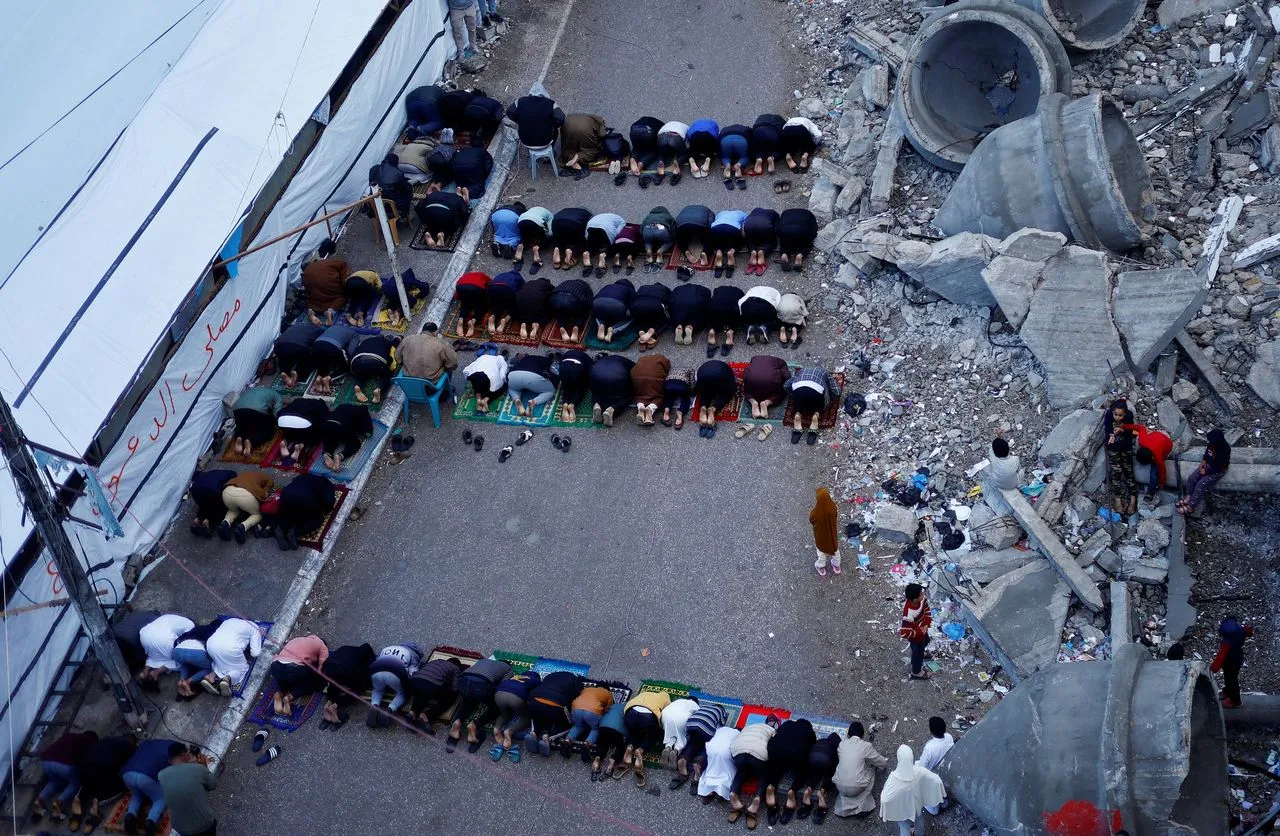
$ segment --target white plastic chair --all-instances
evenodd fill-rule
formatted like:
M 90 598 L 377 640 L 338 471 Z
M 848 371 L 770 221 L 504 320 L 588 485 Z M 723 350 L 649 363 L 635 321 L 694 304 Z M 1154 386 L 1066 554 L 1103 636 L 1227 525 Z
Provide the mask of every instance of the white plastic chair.
M 554 143 L 545 146 L 535 147 L 531 147 L 525 146 L 528 152 L 529 156 L 531 171 L 531 178 L 536 180 L 538 175 L 538 160 L 545 159 L 549 161 L 556 177 L 559 177 L 558 165 L 555 156 Z

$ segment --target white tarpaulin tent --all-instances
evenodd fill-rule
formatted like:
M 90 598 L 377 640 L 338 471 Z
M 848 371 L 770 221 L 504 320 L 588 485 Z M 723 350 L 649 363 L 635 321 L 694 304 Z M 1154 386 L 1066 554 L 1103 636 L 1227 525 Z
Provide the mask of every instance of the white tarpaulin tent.
M 7 319 L 0 342 L 0 387 L 31 441 L 75 457 L 85 453 L 168 330 L 175 312 L 241 221 L 380 14 L 387 0 L 222 0 L 147 100 L 132 107 L 135 114 L 84 186 L 0 285 L 0 309 Z M 222 399 L 244 385 L 278 333 L 287 284 L 297 276 L 301 258 L 325 233 L 323 224 L 247 256 L 195 320 L 96 471 L 124 531 L 115 541 L 86 535 L 82 544 L 88 565 L 110 565 L 93 576 L 117 588 L 125 559 L 152 546 L 171 520 L 197 460 L 223 418 Z M 454 46 L 446 34 L 444 0 L 414 0 L 400 14 L 354 82 L 248 246 L 259 244 L 359 198 L 367 188 L 367 170 L 387 152 L 402 126 L 406 91 L 437 79 Z M 0 721 L 26 731 L 76 631 L 74 612 L 59 607 L 29 617 L 7 651 L 9 703 L 0 708 Z M 11 478 L 0 472 L 0 533 L 7 562 L 23 533 Z M 41 559 L 21 584 L 23 595 L 44 602 L 60 591 L 60 581 Z M 85 498 L 72 511 L 80 519 L 93 519 L 96 511 Z M 109 18 L 117 9 L 110 5 L 84 12 Z M 24 210 L 6 194 L 7 212 Z M 0 738 L 10 757 L 15 742 Z M 54 26 L 42 40 L 60 38 Z

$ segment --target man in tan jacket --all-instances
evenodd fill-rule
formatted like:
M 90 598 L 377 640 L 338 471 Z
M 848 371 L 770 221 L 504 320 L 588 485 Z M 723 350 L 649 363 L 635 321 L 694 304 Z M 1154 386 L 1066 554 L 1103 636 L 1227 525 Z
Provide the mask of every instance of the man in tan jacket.
M 222 498 L 227 511 L 226 516 L 218 528 L 218 534 L 222 540 L 227 541 L 234 535 L 237 543 L 242 544 L 246 542 L 247 532 L 255 527 L 262 519 L 260 507 L 274 489 L 274 482 L 271 476 L 260 470 L 245 470 L 228 481 L 222 490 Z M 241 513 L 246 515 L 243 521 L 235 522 Z
M 452 371 L 458 367 L 458 357 L 454 348 L 441 338 L 438 333 L 438 326 L 434 323 L 427 323 L 423 332 L 405 337 L 399 346 L 398 357 L 405 376 L 430 380 L 434 380 L 444 371 Z
M 876 802 L 872 792 L 876 776 L 874 771 L 887 769 L 888 765 L 886 758 L 878 753 L 870 743 L 863 739 L 865 733 L 863 725 L 855 720 L 848 729 L 848 736 L 838 747 L 838 764 L 833 781 L 839 793 L 833 812 L 840 817 L 865 815 L 875 810 Z

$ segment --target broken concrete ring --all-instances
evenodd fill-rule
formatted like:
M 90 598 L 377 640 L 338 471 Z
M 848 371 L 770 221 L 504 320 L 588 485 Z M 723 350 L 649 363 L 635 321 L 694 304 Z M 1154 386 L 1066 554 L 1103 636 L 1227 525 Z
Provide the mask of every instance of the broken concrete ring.
M 1015 0 L 1022 6 L 1042 15 L 1070 50 L 1095 51 L 1110 48 L 1125 39 L 1143 15 L 1147 0 Z
M 906 136 L 917 151 L 934 165 L 958 172 L 984 137 L 1001 126 L 1033 114 L 1044 94 L 1071 90 L 1072 72 L 1067 53 L 1050 25 L 1036 13 L 1004 0 L 964 0 L 939 11 L 924 22 L 907 52 L 898 83 L 898 98 Z
M 1116 104 L 1097 93 L 1072 101 L 1057 93 L 1043 97 L 1037 113 L 993 131 L 978 147 L 935 216 L 934 224 L 949 235 L 971 230 L 1001 239 L 1025 227 L 1060 232 L 1086 246 L 1124 251 L 1141 243 L 1141 232 L 1136 219 L 1152 199 L 1148 168 L 1138 143 Z
M 1214 835 L 1227 832 L 1227 759 L 1222 716 L 1213 681 L 1200 662 L 1154 661 L 1143 644 L 1118 645 L 1111 660 L 1053 665 L 1022 682 L 954 745 L 937 769 L 949 792 L 998 836 L 1069 832 L 1055 825 L 1072 819 L 1102 822 L 1113 832 Z

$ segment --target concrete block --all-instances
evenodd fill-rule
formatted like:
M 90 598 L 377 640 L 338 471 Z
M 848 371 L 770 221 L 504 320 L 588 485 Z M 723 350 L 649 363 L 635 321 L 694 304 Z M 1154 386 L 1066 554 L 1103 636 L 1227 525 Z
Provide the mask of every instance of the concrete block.
M 1113 306 L 1114 320 L 1125 341 L 1131 367 L 1136 374 L 1142 374 L 1173 341 L 1176 336 L 1195 315 L 1208 293 L 1202 279 L 1189 267 L 1159 270 L 1130 271 L 1118 275 Z
M 1078 559 L 1078 563 L 1083 566 L 1087 566 L 1097 561 L 1102 552 L 1110 548 L 1112 544 L 1112 537 L 1105 528 L 1097 531 L 1085 541 Z
M 965 232 L 933 244 L 929 258 L 915 269 L 903 268 L 914 279 L 936 293 L 957 304 L 993 307 L 997 304 L 983 279 L 983 271 L 993 256 L 998 242 L 989 236 Z
M 1136 631 L 1134 625 L 1127 584 L 1121 581 L 1110 581 L 1109 594 L 1111 611 L 1110 618 L 1110 632 L 1113 648 L 1133 642 Z
M 1084 605 L 1092 612 L 1102 611 L 1104 602 L 1096 586 L 1063 545 L 1051 527 L 1040 517 L 1018 490 L 1002 490 L 987 482 L 983 484 L 985 500 L 998 510 L 1013 516 L 1026 533 L 1029 540 L 1050 563 Z
M 1164 396 L 1157 402 L 1156 411 L 1157 422 L 1160 428 L 1167 433 L 1176 441 L 1185 429 L 1187 424 L 1184 414 L 1171 397 Z
M 1203 17 L 1218 12 L 1226 11 L 1240 5 L 1234 0 L 1165 0 L 1160 5 L 1157 11 L 1157 21 L 1161 26 L 1168 27 L 1192 16 Z
M 861 86 L 863 98 L 867 110 L 878 109 L 887 109 L 890 103 L 889 86 L 889 71 L 887 67 L 881 64 L 875 64 L 861 72 Z
M 852 223 L 845 219 L 829 220 L 819 231 L 814 244 L 815 248 L 822 252 L 829 254 L 835 251 L 838 246 L 851 238 L 850 234 L 854 227 Z
M 918 525 L 915 513 L 910 509 L 891 503 L 883 503 L 875 511 L 873 524 L 877 538 L 889 542 L 906 544 L 914 541 Z
M 886 232 L 871 231 L 863 234 L 861 240 L 868 253 L 882 261 L 886 261 L 895 265 L 904 272 L 914 269 L 928 260 L 932 253 L 932 247 L 925 242 L 901 238 Z M 819 234 L 814 245 L 820 249 L 827 240 L 832 240 L 825 227 Z M 835 223 L 848 225 L 848 221 L 839 221 Z
M 1082 408 L 1065 415 L 1043 440 L 1038 454 L 1040 459 L 1045 465 L 1056 468 L 1068 459 L 1079 459 L 1092 454 L 1093 449 L 1101 443 L 1102 417 L 1099 412 L 1086 408 Z
M 1004 315 L 1014 329 L 1020 328 L 1029 311 L 1032 298 L 1041 276 L 1043 268 L 1042 262 L 1001 255 L 995 259 L 982 270 L 982 278 L 989 292 Z
M 1041 559 L 1037 552 L 1013 548 L 958 554 L 954 555 L 954 561 L 964 572 L 967 577 L 980 584 L 988 584 L 1000 577 L 1033 562 L 1040 562 Z
M 852 170 L 823 157 L 818 157 L 813 160 L 812 167 L 817 175 L 826 178 L 842 188 L 848 185 L 851 181 L 862 179 Z
M 966 619 L 987 648 L 1016 681 L 1055 664 L 1070 601 L 1070 590 L 1045 561 L 1037 560 L 997 578 L 970 601 L 963 604 Z
M 1200 375 L 1202 380 L 1227 407 L 1230 412 L 1237 413 L 1242 409 L 1242 403 L 1212 362 L 1199 347 L 1187 331 L 1183 330 L 1176 335 L 1175 339 L 1184 356 Z
M 1176 378 L 1177 364 L 1178 359 L 1176 351 L 1172 349 L 1166 349 L 1158 358 L 1157 365 L 1155 387 L 1157 391 L 1167 394 L 1171 389 Z
M 1046 261 L 1058 253 L 1067 243 L 1067 237 L 1060 232 L 1040 230 L 1032 228 L 1023 228 L 1006 237 L 1000 244 L 998 250 L 1000 255 L 1032 261 Z
M 1166 629 L 1170 638 L 1176 641 L 1182 640 L 1195 625 L 1198 617 L 1198 611 L 1190 602 L 1194 580 L 1185 559 L 1185 515 L 1174 514 L 1171 520 L 1170 543 L 1167 553 L 1169 564 L 1167 600 Z
M 870 198 L 870 209 L 874 212 L 882 212 L 888 209 L 893 193 L 898 159 L 905 136 L 900 120 L 892 111 L 880 139 L 873 174 Z
M 1030 311 L 1019 332 L 1023 340 L 1046 370 L 1049 401 L 1056 408 L 1076 406 L 1095 397 L 1111 377 L 1111 369 L 1123 365 L 1124 355 L 1109 307 L 1110 283 L 1105 256 L 1099 251 L 1070 246 L 1046 262 L 1041 282 L 1032 301 Z
M 1280 340 L 1270 340 L 1259 345 L 1257 349 L 1255 359 L 1245 381 L 1255 393 L 1273 408 L 1280 408 Z
M 868 277 L 878 272 L 882 266 L 881 262 L 869 253 L 861 242 L 846 241 L 837 246 L 837 252 L 847 263 L 842 265 L 842 269 L 847 266 L 852 268 L 859 276 Z
M 1149 550 L 1160 551 L 1167 548 L 1170 543 L 1170 531 L 1161 520 L 1151 518 L 1140 521 L 1136 532 L 1137 536 Z
M 859 177 L 850 179 L 846 184 L 841 187 L 834 204 L 834 209 L 837 214 L 842 215 L 848 214 L 855 204 L 861 199 L 866 187 L 865 180 Z
M 815 182 L 811 190 L 808 207 L 815 216 L 819 224 L 829 224 L 834 218 L 834 207 L 839 188 L 832 180 L 820 176 Z

